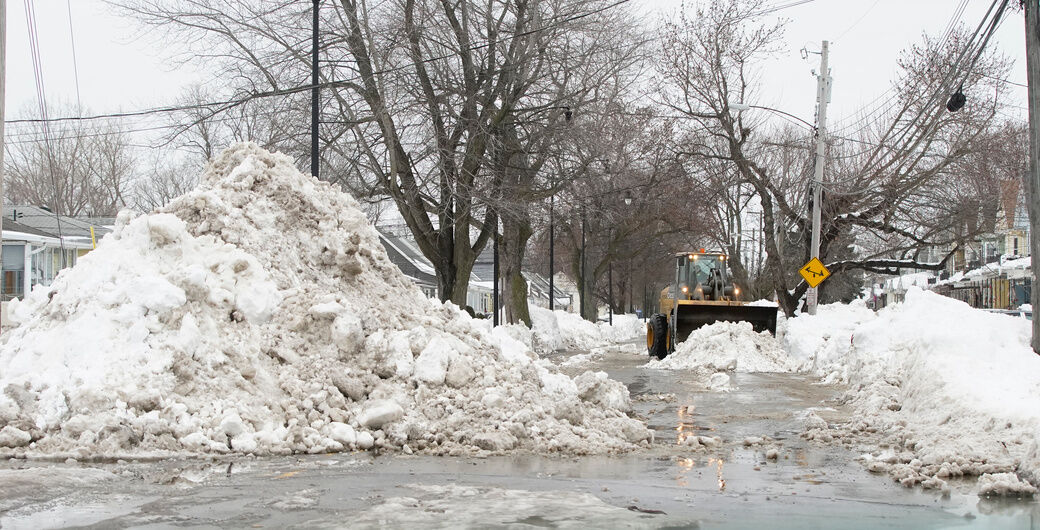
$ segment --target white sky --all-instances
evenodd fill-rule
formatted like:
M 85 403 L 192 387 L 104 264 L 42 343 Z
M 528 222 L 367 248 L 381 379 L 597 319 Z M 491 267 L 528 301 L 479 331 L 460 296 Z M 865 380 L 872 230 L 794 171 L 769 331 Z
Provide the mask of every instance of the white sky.
M 828 113 L 829 126 L 840 125 L 844 118 L 855 116 L 858 109 L 868 106 L 888 90 L 898 73 L 897 62 L 901 51 L 910 45 L 921 42 L 923 34 L 942 35 L 959 4 L 960 0 L 818 0 L 786 9 L 775 14 L 789 20 L 785 32 L 786 50 L 763 66 L 758 100 L 749 103 L 781 109 L 812 123 L 815 115 L 816 79 L 811 72 L 819 67 L 819 54 L 810 54 L 808 60 L 803 60 L 800 53 L 801 48 L 819 52 L 822 40 L 830 41 L 830 64 L 833 80 L 832 95 Z M 1021 13 L 1009 10 L 989 45 L 1016 60 L 1010 81 L 1026 84 L 1024 19 Z M 960 20 L 973 31 L 983 18 L 992 0 L 970 0 Z M 645 8 L 666 15 L 675 14 L 682 0 L 636 0 Z M 1012 104 L 1021 106 L 1019 117 L 1025 118 L 1026 89 L 1012 86 Z M 772 5 L 788 4 L 791 0 L 769 0 Z
M 834 81 L 829 121 L 833 126 L 885 92 L 895 77 L 899 50 L 919 41 L 923 32 L 941 35 L 960 1 L 956 0 L 818 0 L 777 13 L 790 20 L 785 33 L 786 51 L 765 66 L 758 100 L 746 102 L 781 109 L 812 122 L 815 105 L 815 80 L 810 71 L 818 66 L 819 55 L 810 55 L 808 61 L 801 59 L 799 50 L 804 47 L 817 52 L 823 38 L 831 41 L 831 64 Z M 110 7 L 99 0 L 70 0 L 82 105 L 90 112 L 101 113 L 145 108 L 173 103 L 187 85 L 205 80 L 204 74 L 168 62 L 149 38 L 134 39 L 138 30 L 134 22 L 114 15 Z M 35 0 L 46 92 L 51 105 L 62 102 L 75 105 L 76 93 L 66 0 Z M 26 28 L 24 2 L 10 1 L 8 5 L 7 119 L 17 118 L 23 109 L 35 104 L 36 91 Z M 1025 84 L 1023 19 L 1021 13 L 1010 12 L 991 44 L 1017 60 L 1011 81 Z M 961 20 L 974 30 L 991 0 L 971 0 Z M 681 0 L 635 0 L 636 5 L 647 12 L 674 13 Z M 1014 89 L 1014 105 L 1026 106 L 1025 88 Z M 771 4 L 786 3 L 790 0 L 770 0 Z

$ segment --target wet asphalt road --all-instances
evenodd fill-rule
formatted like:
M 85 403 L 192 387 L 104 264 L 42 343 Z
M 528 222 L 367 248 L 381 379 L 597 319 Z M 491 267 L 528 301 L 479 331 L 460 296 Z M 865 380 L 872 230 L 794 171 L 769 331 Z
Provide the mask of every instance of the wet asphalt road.
M 848 416 L 837 401 L 842 388 L 815 384 L 814 378 L 797 374 L 733 374 L 732 392 L 709 392 L 687 372 L 643 369 L 646 358 L 631 348 L 594 354 L 590 362 L 564 365 L 564 371 L 604 370 L 630 387 L 638 414 L 655 429 L 656 441 L 653 450 L 618 456 L 568 458 L 527 455 L 485 458 L 453 458 L 410 456 L 376 456 L 366 453 L 267 458 L 233 458 L 90 464 L 12 461 L 0 462 L 0 528 L 47 528 L 73 526 L 165 528 L 173 527 L 258 528 L 496 527 L 529 528 L 1040 528 L 1040 504 L 1033 501 L 982 501 L 972 493 L 970 483 L 956 484 L 949 498 L 933 491 L 902 488 L 886 476 L 869 474 L 846 448 L 815 445 L 800 439 L 800 413 L 810 409 L 831 422 Z M 720 447 L 694 449 L 679 442 L 690 436 L 720 437 Z M 760 445 L 744 446 L 745 438 L 766 436 L 773 440 Z M 552 359 L 564 364 L 572 355 L 560 354 Z M 776 449 L 776 459 L 766 458 L 768 449 Z

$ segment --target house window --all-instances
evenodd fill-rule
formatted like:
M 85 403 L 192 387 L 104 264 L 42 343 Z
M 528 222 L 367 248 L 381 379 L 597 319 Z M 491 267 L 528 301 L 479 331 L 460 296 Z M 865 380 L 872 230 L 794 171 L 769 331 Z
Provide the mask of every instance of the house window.
M 1017 237 L 1013 238 L 1013 255 L 1019 255 L 1019 242 Z
M 2 290 L 2 301 L 8 301 L 14 298 L 20 298 L 23 296 L 24 260 L 25 244 L 18 244 L 16 245 L 3 245 L 2 252 L 2 281 L 0 281 L 0 290 Z

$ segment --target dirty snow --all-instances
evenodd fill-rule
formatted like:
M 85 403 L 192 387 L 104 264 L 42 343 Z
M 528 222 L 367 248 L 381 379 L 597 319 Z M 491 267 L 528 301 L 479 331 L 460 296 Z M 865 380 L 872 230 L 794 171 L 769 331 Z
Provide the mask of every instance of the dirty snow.
M 389 498 L 350 518 L 351 528 L 421 527 L 425 528 L 518 527 L 587 528 L 591 527 L 628 528 L 644 528 L 681 527 L 689 525 L 690 521 L 677 521 L 662 513 L 658 514 L 643 513 L 635 505 L 627 509 L 610 505 L 592 494 L 569 491 L 532 491 L 481 486 L 455 485 L 436 486 L 415 484 L 403 487 L 402 496 Z M 324 521 L 314 521 L 320 527 Z
M 620 383 L 592 374 L 576 382 L 535 357 L 528 344 L 497 330 L 490 332 L 454 306 L 426 299 L 388 260 L 375 232 L 351 197 L 296 170 L 290 157 L 268 153 L 254 144 L 237 144 L 215 159 L 203 175 L 199 187 L 152 214 L 136 217 L 121 213 L 113 233 L 48 287 L 38 287 L 23 302 L 11 304 L 13 328 L 0 350 L 0 455 L 65 455 L 79 458 L 190 452 L 277 454 L 374 448 L 447 454 L 520 449 L 546 452 L 597 453 L 630 449 L 650 437 L 645 426 L 622 411 L 628 392 Z
M 702 371 L 707 373 L 726 372 L 791 372 L 795 366 L 781 347 L 780 343 L 768 332 L 756 333 L 749 322 L 719 322 L 694 330 L 685 341 L 677 345 L 676 351 L 661 360 L 653 359 L 646 364 L 647 368 Z M 728 376 L 724 382 L 718 377 L 715 386 L 727 386 Z
M 532 305 L 530 309 L 533 327 L 529 332 L 531 336 L 531 346 L 537 351 L 544 353 L 563 350 L 586 350 L 629 341 L 645 337 L 645 323 L 633 314 L 613 315 L 613 326 L 605 322 L 589 322 L 576 314 L 558 310 L 552 311 Z
M 952 299 L 911 287 L 904 303 L 886 307 L 875 315 L 861 304 L 820 306 L 818 316 L 803 315 L 788 321 L 785 341 L 789 351 L 827 380 L 849 384 L 845 400 L 853 407 L 856 420 L 844 425 L 807 425 L 806 437 L 821 441 L 835 441 L 863 451 L 862 461 L 871 471 L 886 472 L 903 484 L 947 490 L 946 479 L 979 476 L 979 492 L 986 495 L 1023 494 L 1029 490 L 1011 478 L 1040 481 L 1040 451 L 1037 446 L 1040 429 L 1040 358 L 1029 348 L 1030 322 L 1024 319 L 981 311 Z

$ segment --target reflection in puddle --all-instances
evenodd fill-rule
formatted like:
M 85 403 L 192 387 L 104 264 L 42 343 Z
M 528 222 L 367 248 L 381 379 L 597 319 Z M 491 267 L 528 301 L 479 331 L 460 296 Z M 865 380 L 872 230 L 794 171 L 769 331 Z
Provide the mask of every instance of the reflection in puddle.
M 694 460 L 689 458 L 678 458 L 677 463 L 680 469 L 678 476 L 676 478 L 677 485 L 681 487 L 688 487 L 688 482 L 686 475 L 687 473 L 694 468 L 696 464 Z
M 724 460 L 720 458 L 711 458 L 707 461 L 709 465 L 716 465 L 716 471 L 719 491 L 725 491 L 726 482 L 723 476 L 723 468 Z
M 693 405 L 679 407 L 677 414 L 678 418 L 676 430 L 677 432 L 677 445 L 683 445 L 688 437 L 695 434 L 696 427 L 693 422 Z
M 705 427 L 697 425 L 694 421 L 695 412 L 694 414 L 695 405 L 685 405 L 678 408 L 677 413 L 677 423 L 675 429 L 677 433 L 676 440 L 676 445 L 684 445 L 688 437 L 696 437 L 698 431 L 714 431 L 715 427 Z

